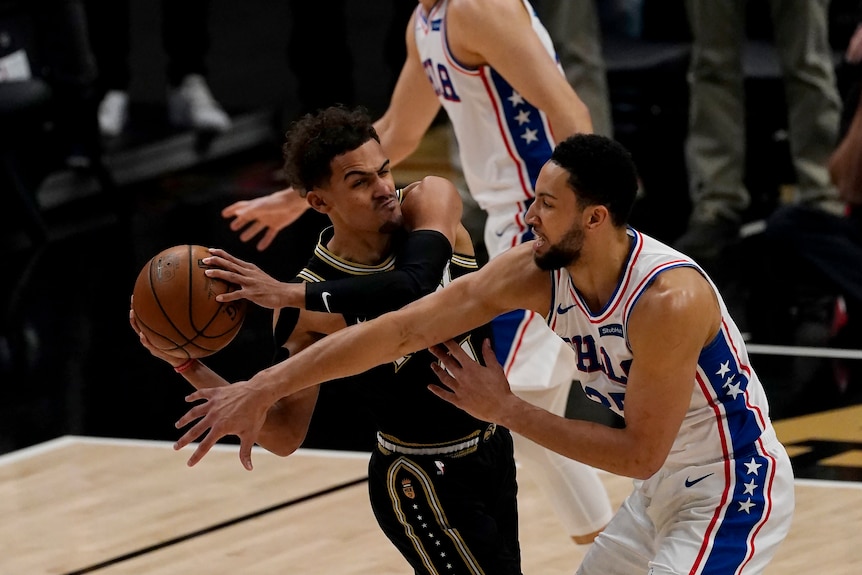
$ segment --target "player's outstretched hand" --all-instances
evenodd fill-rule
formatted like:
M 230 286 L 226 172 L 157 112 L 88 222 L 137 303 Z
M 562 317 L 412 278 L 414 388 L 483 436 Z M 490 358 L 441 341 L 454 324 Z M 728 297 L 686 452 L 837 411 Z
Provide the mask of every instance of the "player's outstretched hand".
M 255 199 L 237 201 L 222 210 L 222 216 L 227 219 L 233 218 L 230 224 L 230 230 L 237 232 L 242 230 L 239 237 L 244 242 L 248 242 L 263 233 L 256 246 L 259 251 L 267 249 L 281 230 L 298 219 L 309 207 L 305 199 L 291 187 Z
M 219 279 L 235 285 L 239 288 L 216 296 L 216 300 L 220 302 L 228 302 L 240 299 L 246 299 L 262 307 L 269 309 L 279 309 L 285 307 L 303 307 L 305 297 L 305 285 L 298 283 L 283 283 L 273 278 L 253 263 L 247 262 L 229 254 L 223 250 L 211 247 L 209 251 L 212 255 L 201 260 L 206 265 L 215 267 L 204 271 L 207 276 Z
M 460 408 L 480 420 L 499 424 L 517 398 L 511 391 L 503 369 L 497 360 L 489 340 L 483 341 L 482 350 L 485 366 L 472 359 L 456 341 L 450 340 L 429 349 L 442 364 L 432 363 L 432 369 L 444 387 L 432 384 L 428 387 L 434 394 Z
M 178 429 L 195 422 L 174 445 L 174 449 L 178 450 L 195 441 L 201 440 L 186 465 L 193 466 L 205 456 L 218 440 L 229 435 L 236 435 L 240 440 L 239 458 L 242 464 L 249 471 L 253 469 L 251 452 L 266 418 L 269 405 L 247 382 L 239 382 L 231 385 L 199 390 L 187 396 L 186 401 L 191 403 L 204 400 L 190 409 L 175 423 Z
M 141 344 L 154 356 L 165 361 L 173 367 L 177 367 L 187 362 L 184 359 L 173 357 L 153 346 L 141 329 L 139 327 L 137 323 L 133 307 L 133 295 L 130 304 L 129 321 L 132 328 L 138 336 Z

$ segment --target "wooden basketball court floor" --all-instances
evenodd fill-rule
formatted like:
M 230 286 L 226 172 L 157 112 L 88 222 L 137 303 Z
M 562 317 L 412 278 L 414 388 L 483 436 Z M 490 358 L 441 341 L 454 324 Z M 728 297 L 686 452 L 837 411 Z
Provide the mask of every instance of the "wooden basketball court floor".
M 103 575 L 246 574 L 405 574 L 411 571 L 379 530 L 369 508 L 366 489 L 368 453 L 304 450 L 284 459 L 259 450 L 254 453 L 255 469 L 249 473 L 240 466 L 235 445 L 220 445 L 193 469 L 184 465 L 192 450 L 175 452 L 168 442 L 65 436 L 0 457 L 0 575 L 74 575 L 92 573 Z M 857 575 L 862 567 L 862 405 L 775 422 L 778 432 L 795 461 L 797 506 L 792 529 L 767 573 L 771 575 L 806 574 Z M 519 475 L 523 572 L 548 575 L 573 574 L 583 555 L 564 534 L 550 505 L 526 473 Z M 630 480 L 608 474 L 601 475 L 614 505 L 618 505 L 630 488 Z M 806 479 L 814 475 L 830 479 Z
M 240 466 L 235 445 L 219 445 L 194 469 L 184 465 L 192 449 L 174 452 L 169 442 L 66 436 L 0 456 L 0 575 L 254 575 L 295 574 L 308 575 L 409 574 L 408 566 L 379 530 L 367 500 L 367 453 L 304 450 L 283 459 L 256 449 L 254 472 L 247 472 Z M 792 530 L 767 571 L 768 575 L 805 574 L 856 575 L 862 572 L 862 404 L 776 422 L 777 432 L 792 456 L 796 477 L 796 510 Z M 574 573 L 583 555 L 565 535 L 552 507 L 526 472 L 519 475 L 520 532 L 524 574 L 562 575 Z M 458 178 L 451 166 L 445 130 L 435 130 L 411 162 L 399 167 L 400 180 L 410 181 L 431 172 Z M 618 506 L 630 489 L 631 479 L 601 474 L 613 504 Z

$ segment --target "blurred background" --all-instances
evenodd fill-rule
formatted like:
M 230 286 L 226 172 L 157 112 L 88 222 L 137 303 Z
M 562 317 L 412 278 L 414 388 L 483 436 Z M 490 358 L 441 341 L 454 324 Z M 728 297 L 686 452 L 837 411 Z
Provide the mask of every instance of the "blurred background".
M 129 296 L 140 268 L 158 251 L 183 242 L 221 247 L 285 280 L 308 259 L 321 221 L 310 214 L 283 232 L 264 253 L 239 240 L 219 212 L 229 204 L 282 189 L 280 143 L 290 120 L 328 100 L 364 104 L 376 118 L 385 108 L 404 53 L 403 30 L 415 1 L 350 0 L 339 25 L 325 2 L 317 3 L 317 14 L 301 2 L 212 0 L 206 9 L 191 11 L 206 36 L 180 25 L 179 34 L 204 49 L 193 81 L 178 71 L 165 46 L 172 33 L 163 3 L 141 0 L 128 1 L 128 34 L 125 39 L 115 2 L 42 0 L 0 1 L 0 196 L 4 224 L 0 237 L 5 262 L 0 289 L 0 454 L 66 434 L 173 440 L 189 386 L 165 365 L 147 354 L 128 325 Z M 752 202 L 744 217 L 745 238 L 714 275 L 731 309 L 756 351 L 752 358 L 768 391 L 775 419 L 862 402 L 858 357 L 849 351 L 859 350 L 847 293 L 832 284 L 806 281 L 805 270 L 788 274 L 793 282 L 776 285 L 774 276 L 764 277 L 763 262 L 774 259 L 759 237 L 763 221 L 794 187 L 783 87 L 765 0 L 750 0 L 745 58 L 747 163 Z M 638 229 L 671 243 L 685 231 L 690 209 L 685 153 L 689 94 L 686 73 L 692 46 L 682 0 L 601 1 L 603 47 L 615 137 L 632 151 L 644 185 L 632 222 Z M 306 447 L 369 449 L 374 436 L 350 389 L 335 382 L 325 386 Z M 205 362 L 231 381 L 243 380 L 270 363 L 269 313 L 252 307 L 236 340 Z M 446 118 L 441 116 L 416 154 L 394 171 L 399 184 L 430 173 L 459 178 Z M 858 1 L 832 0 L 829 12 L 830 40 L 840 94 L 848 95 L 848 78 L 858 73 L 842 56 L 859 20 Z M 121 59 L 127 42 L 127 67 L 113 86 L 105 81 L 112 60 Z M 796 348 L 846 350 L 835 354 L 785 353 Z M 200 117 L 189 116 L 188 101 L 209 106 Z M 105 96 L 113 92 L 113 117 Z

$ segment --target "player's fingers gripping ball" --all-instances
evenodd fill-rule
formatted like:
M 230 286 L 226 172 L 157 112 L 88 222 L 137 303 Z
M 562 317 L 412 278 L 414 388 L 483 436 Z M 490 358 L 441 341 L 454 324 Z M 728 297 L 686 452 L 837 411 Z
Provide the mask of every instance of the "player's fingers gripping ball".
M 201 358 L 221 350 L 233 340 L 242 325 L 246 312 L 246 300 L 218 303 L 215 296 L 236 289 L 231 283 L 204 275 L 207 267 L 201 261 L 210 255 L 206 247 L 195 245 L 178 245 L 160 252 L 144 265 L 136 280 L 133 293 L 133 307 L 137 325 L 154 347 L 178 358 Z

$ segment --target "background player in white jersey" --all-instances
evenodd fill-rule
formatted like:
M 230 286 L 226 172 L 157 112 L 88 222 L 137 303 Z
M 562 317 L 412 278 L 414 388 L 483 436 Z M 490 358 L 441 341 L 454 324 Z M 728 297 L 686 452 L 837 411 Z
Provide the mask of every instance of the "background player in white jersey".
M 252 445 L 269 404 L 323 380 L 344 376 L 445 340 L 434 350 L 443 367 L 434 369 L 443 385 L 431 390 L 479 419 L 498 423 L 557 452 L 610 472 L 634 478 L 634 489 L 589 550 L 578 572 L 588 574 L 762 573 L 789 530 L 794 508 L 793 475 L 788 455 L 774 433 L 765 392 L 749 360 L 743 340 L 713 283 L 690 258 L 628 226 L 627 221 L 637 190 L 636 170 L 628 152 L 614 141 L 597 135 L 573 135 L 557 146 L 537 182 L 537 199 L 527 213 L 538 239 L 501 254 L 482 269 L 406 307 L 359 326 L 347 328 L 244 383 L 191 395 L 189 401 L 208 400 L 190 410 L 177 424 L 184 425 L 199 419 L 177 443 L 179 449 L 207 433 L 189 463 L 196 464 L 219 438 L 229 434 L 241 437 L 240 459 L 249 466 Z M 587 421 L 562 418 L 514 396 L 488 342 L 482 349 L 487 367 L 480 366 L 447 339 L 511 309 L 529 308 L 546 315 L 557 333 L 576 350 L 583 388 L 592 398 L 625 417 L 626 427 L 614 428 Z
M 573 133 L 593 131 L 589 111 L 566 80 L 547 32 L 526 0 L 421 0 L 406 30 L 407 56 L 386 112 L 374 124 L 393 166 L 414 152 L 443 105 L 456 135 L 465 180 L 470 194 L 487 214 L 483 243 L 491 258 L 533 237 L 523 215 L 535 196 L 534 187 L 537 175 L 558 140 Z M 513 386 L 527 400 L 563 415 L 572 383 L 573 356 L 536 313 L 520 311 L 493 321 L 498 353 Z M 567 531 L 576 543 L 589 543 L 613 514 L 605 490 L 594 471 L 516 436 L 516 457 L 547 493 Z M 266 229 L 263 241 L 267 244 L 281 228 L 295 220 L 309 205 L 290 188 L 256 200 L 240 202 L 224 210 L 236 231 L 246 226 L 240 237 L 247 241 Z

